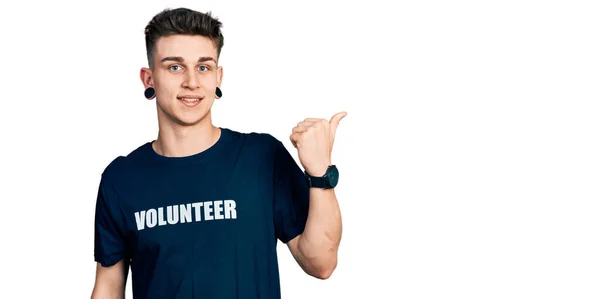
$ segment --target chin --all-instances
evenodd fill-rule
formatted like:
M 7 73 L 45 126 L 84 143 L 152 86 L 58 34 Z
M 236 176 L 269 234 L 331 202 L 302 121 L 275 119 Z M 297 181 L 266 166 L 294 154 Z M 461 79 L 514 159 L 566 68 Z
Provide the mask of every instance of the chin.
M 204 116 L 198 117 L 199 116 L 193 117 L 189 116 L 185 117 L 176 117 L 177 121 L 180 125 L 187 126 L 192 126 L 196 125 L 202 121 L 204 119 L 205 115 Z
M 173 109 L 160 109 L 159 119 L 161 114 L 165 120 L 169 119 L 169 121 L 181 126 L 192 126 L 196 125 L 204 120 L 209 116 L 209 112 L 204 109 L 197 109 L 194 111 L 182 111 L 172 106 Z

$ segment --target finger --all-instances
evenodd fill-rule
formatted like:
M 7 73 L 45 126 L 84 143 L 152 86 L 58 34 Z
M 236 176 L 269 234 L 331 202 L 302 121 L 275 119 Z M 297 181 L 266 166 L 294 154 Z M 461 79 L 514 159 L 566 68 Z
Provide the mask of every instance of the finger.
M 297 124 L 297 127 L 302 128 L 308 128 L 316 125 L 316 122 L 312 122 L 302 121 Z
M 338 126 L 342 118 L 343 118 L 348 114 L 345 112 L 339 112 L 332 117 L 330 121 L 330 128 L 332 136 L 333 137 L 334 137 Z
M 298 149 L 300 137 L 302 133 L 292 133 L 290 136 L 290 140 L 294 147 Z
M 299 133 L 306 132 L 308 129 L 308 127 L 294 127 L 292 130 L 293 133 Z
M 319 122 L 324 120 L 325 119 L 317 118 L 307 118 L 303 121 L 310 122 Z

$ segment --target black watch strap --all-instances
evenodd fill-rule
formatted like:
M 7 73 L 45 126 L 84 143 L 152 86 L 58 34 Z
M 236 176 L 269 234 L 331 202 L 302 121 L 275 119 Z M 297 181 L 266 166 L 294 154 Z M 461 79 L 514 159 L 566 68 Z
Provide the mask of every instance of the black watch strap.
M 318 177 L 312 176 L 305 172 L 305 176 L 307 183 L 309 187 L 323 188 L 327 188 L 326 181 L 325 177 Z
M 337 167 L 334 165 L 329 165 L 324 175 L 318 177 L 309 175 L 305 170 L 304 173 L 307 185 L 311 188 L 316 188 L 331 189 L 336 187 L 339 178 L 339 173 Z

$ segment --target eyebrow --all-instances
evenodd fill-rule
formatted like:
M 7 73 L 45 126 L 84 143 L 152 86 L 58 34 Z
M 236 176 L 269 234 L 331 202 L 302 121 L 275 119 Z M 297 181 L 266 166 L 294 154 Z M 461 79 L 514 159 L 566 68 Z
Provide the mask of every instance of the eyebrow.
M 182 63 L 184 59 L 181 57 L 171 56 L 163 58 L 160 62 L 162 62 L 160 63 L 167 61 L 173 61 L 177 62 Z M 200 57 L 198 60 L 198 62 L 214 61 L 216 60 L 212 57 Z

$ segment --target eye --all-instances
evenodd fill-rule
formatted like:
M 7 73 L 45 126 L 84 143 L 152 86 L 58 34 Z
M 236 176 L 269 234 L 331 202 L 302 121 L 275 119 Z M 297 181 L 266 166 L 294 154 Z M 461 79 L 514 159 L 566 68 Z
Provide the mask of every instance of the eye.
M 203 65 L 204 66 L 201 66 L 199 67 L 201 71 L 208 71 L 209 68 L 208 67 Z
M 174 68 L 179 68 L 181 67 L 177 65 L 173 65 L 169 67 L 169 69 L 175 71 L 179 70 L 180 69 L 176 69 Z

